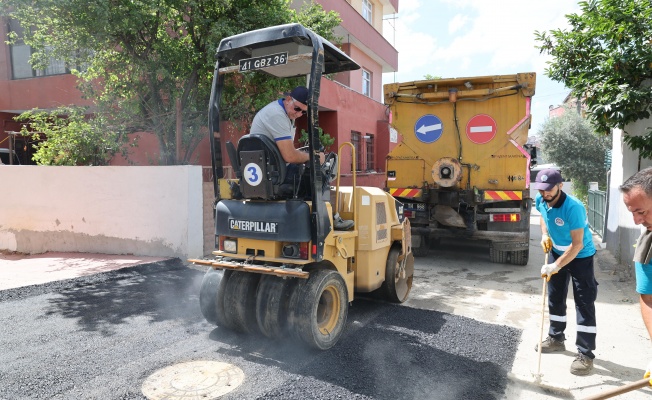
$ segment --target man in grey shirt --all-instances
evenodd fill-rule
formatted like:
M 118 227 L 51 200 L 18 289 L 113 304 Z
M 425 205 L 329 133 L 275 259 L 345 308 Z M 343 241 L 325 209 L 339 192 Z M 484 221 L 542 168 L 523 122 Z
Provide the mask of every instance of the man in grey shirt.
M 297 86 L 289 93 L 285 93 L 285 97 L 279 99 L 270 103 L 261 109 L 255 116 L 250 130 L 250 134 L 264 135 L 274 140 L 284 160 L 288 164 L 285 183 L 290 183 L 301 180 L 298 164 L 309 162 L 309 153 L 298 150 L 294 146 L 294 139 L 296 132 L 295 120 L 307 112 L 308 89 L 303 86 Z M 335 229 L 344 230 L 350 229 L 353 225 L 353 221 L 341 219 L 338 214 L 333 215 Z M 320 151 L 320 163 L 324 163 L 324 154 Z M 326 180 L 325 185 L 329 185 Z
M 308 89 L 302 86 L 298 86 L 289 93 L 286 93 L 285 97 L 272 102 L 260 110 L 254 117 L 250 132 L 252 134 L 258 134 L 267 136 L 274 140 L 283 158 L 287 163 L 296 164 L 300 164 L 309 161 L 309 153 L 298 150 L 294 146 L 294 139 L 296 132 L 295 119 L 303 115 L 307 112 L 307 105 Z

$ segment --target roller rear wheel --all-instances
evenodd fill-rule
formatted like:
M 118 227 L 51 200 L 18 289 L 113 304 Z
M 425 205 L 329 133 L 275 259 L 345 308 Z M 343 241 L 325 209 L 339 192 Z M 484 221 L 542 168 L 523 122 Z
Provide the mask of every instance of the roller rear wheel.
M 226 285 L 223 296 L 225 323 L 235 331 L 246 333 L 254 333 L 258 332 L 258 326 L 256 318 L 256 294 L 257 288 L 260 278 L 260 274 L 237 271 L 233 271 Z
M 217 315 L 216 300 L 220 283 L 222 280 L 223 275 L 222 271 L 218 271 L 210 267 L 206 272 L 203 278 L 200 290 L 199 299 L 200 310 L 205 319 L 212 324 L 218 324 Z
M 292 288 L 296 284 L 297 279 L 283 279 L 279 277 L 269 275 L 261 276 L 256 296 L 256 317 L 259 329 L 266 336 L 273 339 L 277 339 L 283 337 L 287 329 L 287 321 L 288 305 Z
M 226 287 L 229 280 L 234 271 L 230 270 L 223 270 L 222 274 L 222 278 L 219 284 L 216 297 L 215 298 L 215 305 L 217 324 L 222 327 L 233 330 L 234 326 L 226 316 L 225 314 L 224 301 L 224 295 L 226 291 Z

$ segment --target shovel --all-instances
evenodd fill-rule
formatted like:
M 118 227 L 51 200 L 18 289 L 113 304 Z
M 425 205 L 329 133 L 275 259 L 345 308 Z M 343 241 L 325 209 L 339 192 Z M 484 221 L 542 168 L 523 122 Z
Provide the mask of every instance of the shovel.
M 620 387 L 614 388 L 598 394 L 587 397 L 583 400 L 599 400 L 606 399 L 634 390 L 645 387 L 650 385 L 650 378 L 645 378 L 638 381 L 633 382 Z

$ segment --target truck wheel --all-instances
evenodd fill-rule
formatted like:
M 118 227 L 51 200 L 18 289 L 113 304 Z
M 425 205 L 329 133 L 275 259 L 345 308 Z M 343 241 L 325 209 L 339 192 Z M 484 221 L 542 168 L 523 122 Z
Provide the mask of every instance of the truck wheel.
M 265 336 L 274 339 L 278 339 L 284 336 L 287 326 L 287 319 L 288 305 L 293 286 L 297 283 L 295 279 L 284 279 L 270 275 L 266 275 L 261 277 L 256 296 L 256 317 L 259 329 Z
M 386 264 L 385 280 L 379 290 L 380 297 L 387 301 L 397 303 L 401 303 L 406 300 L 410 292 L 412 285 L 414 270 L 414 258 L 411 252 L 406 256 L 405 265 L 401 269 L 401 264 L 398 260 L 400 250 L 394 246 L 389 252 Z
M 519 250 L 511 252 L 511 263 L 517 265 L 527 265 L 529 258 L 529 249 L 525 249 L 527 250 Z
M 418 247 L 412 247 L 412 252 L 415 257 L 424 257 L 428 255 L 428 237 L 424 235 L 420 235 L 420 239 L 419 241 L 420 243 Z
M 490 248 L 490 261 L 493 263 L 507 263 L 508 252 L 504 251 L 496 250 L 492 245 Z
M 253 333 L 258 332 L 258 326 L 256 318 L 256 294 L 257 288 L 260 278 L 260 274 L 237 271 L 233 271 L 226 285 L 223 296 L 225 321 L 227 325 L 236 331 L 246 333 Z
M 201 313 L 207 321 L 213 324 L 217 324 L 217 315 L 216 300 L 220 283 L 222 279 L 223 273 L 213 268 L 209 268 L 206 272 L 202 280 L 199 296 L 199 302 Z
M 294 288 L 289 307 L 289 325 L 293 334 L 309 346 L 321 350 L 325 350 L 334 346 L 343 332 L 348 312 L 348 294 L 344 280 L 336 271 L 320 269 L 311 272 L 308 280 L 299 282 Z

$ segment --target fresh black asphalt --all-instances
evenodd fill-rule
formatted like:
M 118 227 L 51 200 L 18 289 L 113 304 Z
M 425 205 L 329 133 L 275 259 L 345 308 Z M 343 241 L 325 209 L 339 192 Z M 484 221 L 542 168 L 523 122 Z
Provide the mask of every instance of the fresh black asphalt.
M 199 310 L 198 295 L 203 273 L 188 267 L 178 259 L 47 284 L 0 291 L 0 399 L 145 399 L 140 390 L 145 379 L 155 371 L 181 362 L 206 360 L 230 363 L 242 369 L 245 375 L 244 383 L 222 399 L 406 399 L 502 399 L 521 334 L 518 329 L 484 323 L 455 315 L 356 298 L 350 308 L 345 333 L 334 348 L 321 352 L 305 349 L 292 340 L 273 341 L 257 336 L 242 336 L 210 324 L 203 319 Z

